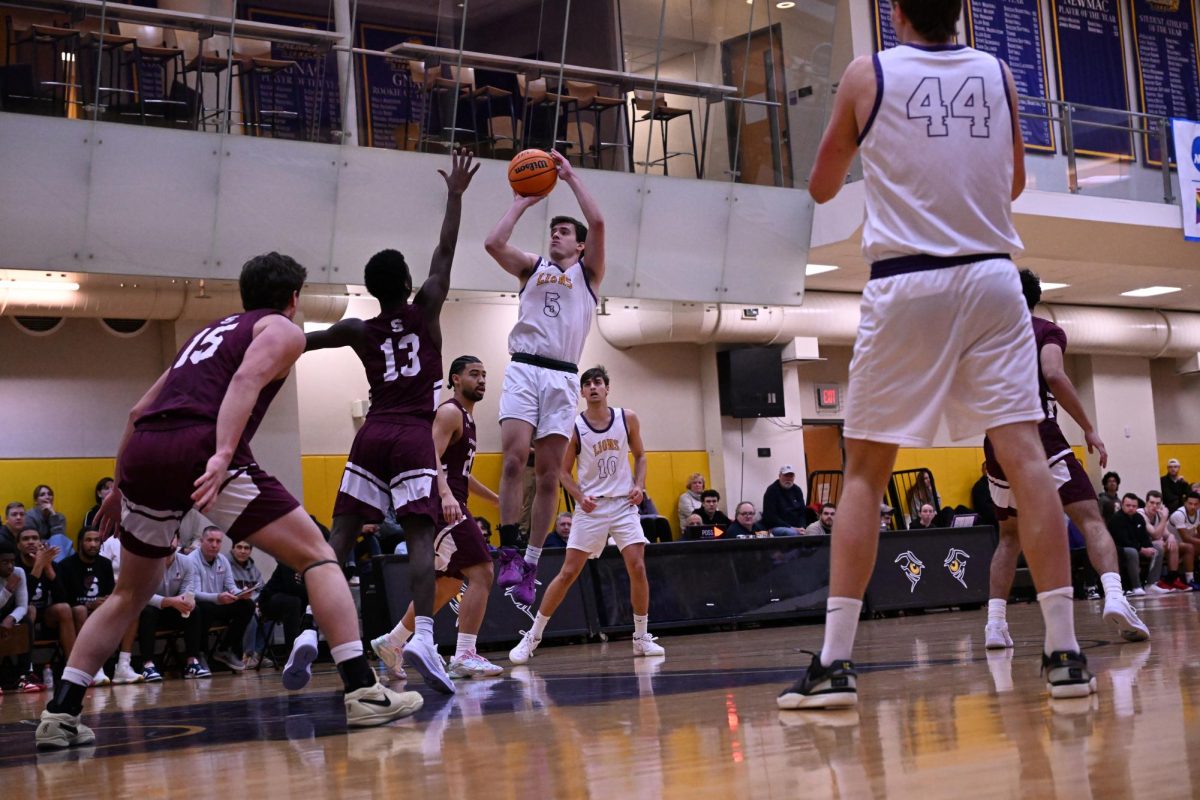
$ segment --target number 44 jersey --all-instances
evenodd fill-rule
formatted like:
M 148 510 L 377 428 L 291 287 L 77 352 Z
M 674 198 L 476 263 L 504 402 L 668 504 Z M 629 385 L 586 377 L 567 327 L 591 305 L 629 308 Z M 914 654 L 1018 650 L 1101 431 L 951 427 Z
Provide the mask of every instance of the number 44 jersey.
M 363 321 L 364 335 L 355 349 L 364 367 L 370 388 L 370 408 L 367 417 L 374 419 L 418 418 L 432 420 L 436 409 L 439 390 L 443 375 L 440 349 L 434 346 L 424 308 L 409 303 L 399 312 L 383 314 Z
M 1001 63 L 995 57 L 962 45 L 919 46 L 903 44 L 873 56 L 877 97 L 874 108 L 859 137 L 865 180 L 867 213 L 863 236 L 863 252 L 869 262 L 912 255 L 947 257 L 987 254 L 1018 255 L 1024 247 L 1012 223 L 1011 197 L 1014 168 L 1013 118 L 1015 98 L 1009 97 Z

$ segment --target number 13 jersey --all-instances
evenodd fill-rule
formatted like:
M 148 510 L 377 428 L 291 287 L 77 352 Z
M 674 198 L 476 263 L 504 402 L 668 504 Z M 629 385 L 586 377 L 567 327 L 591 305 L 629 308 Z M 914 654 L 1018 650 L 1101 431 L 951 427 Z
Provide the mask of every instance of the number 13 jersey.
M 510 354 L 521 353 L 540 356 L 574 364 L 579 361 L 592 321 L 593 314 L 597 301 L 588 282 L 582 259 L 564 270 L 545 258 L 539 258 L 536 268 L 520 292 L 518 320 L 511 332 L 508 343 Z
M 863 253 L 869 262 L 912 255 L 948 257 L 983 254 L 1019 254 L 1024 248 L 1012 222 L 1011 196 L 1014 167 L 1012 122 L 1015 98 L 1009 97 L 1001 63 L 994 57 L 963 45 L 918 46 L 904 44 L 874 55 L 877 100 L 859 138 L 865 182 L 867 214 L 863 234 Z
M 582 412 L 576 419 L 575 425 L 579 443 L 577 458 L 579 486 L 584 494 L 596 498 L 617 498 L 627 496 L 635 485 L 629 461 L 629 440 L 623 408 L 610 408 L 610 421 L 604 429 L 593 428 Z
M 385 313 L 364 321 L 365 334 L 356 350 L 365 370 L 370 389 L 369 419 L 394 419 L 400 417 L 413 417 L 432 420 L 436 409 L 439 389 L 443 375 L 440 349 L 433 344 L 424 308 L 409 303 L 399 312 Z

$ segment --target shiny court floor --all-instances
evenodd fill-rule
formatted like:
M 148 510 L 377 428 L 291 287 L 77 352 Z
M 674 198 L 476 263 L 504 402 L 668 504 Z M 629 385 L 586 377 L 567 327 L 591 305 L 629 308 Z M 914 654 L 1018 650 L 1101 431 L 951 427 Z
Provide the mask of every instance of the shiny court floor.
M 38 756 L 32 747 L 33 722 L 46 696 L 5 695 L 0 702 L 0 784 L 5 798 L 178 797 L 235 799 L 264 797 L 639 798 L 1047 798 L 1196 797 L 1200 791 L 1200 645 L 1200 593 L 1138 602 L 1154 636 L 1150 643 L 1122 644 L 1098 618 L 1099 603 L 1076 603 L 1080 636 L 1100 677 L 1100 695 L 1093 699 L 1050 703 L 1038 675 L 1040 618 L 1035 605 L 1018 605 L 1009 610 L 1016 651 L 989 653 L 982 648 L 983 612 L 943 613 L 866 622 L 859 627 L 860 707 L 856 712 L 779 712 L 773 698 L 821 639 L 819 625 L 665 637 L 666 658 L 633 660 L 628 641 L 544 648 L 530 664 L 495 680 L 466 682 L 452 699 L 415 686 L 427 699 L 417 717 L 385 727 L 345 734 L 335 675 L 326 668 L 302 694 L 288 696 L 274 672 L 97 689 L 84 715 L 99 737 L 94 748 Z

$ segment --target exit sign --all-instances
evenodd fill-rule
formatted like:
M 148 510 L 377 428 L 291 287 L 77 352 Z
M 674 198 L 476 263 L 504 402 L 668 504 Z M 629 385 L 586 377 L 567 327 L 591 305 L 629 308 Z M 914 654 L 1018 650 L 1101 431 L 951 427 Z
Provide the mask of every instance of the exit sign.
M 817 409 L 823 411 L 837 411 L 841 409 L 841 389 L 839 384 L 816 384 L 815 387 Z

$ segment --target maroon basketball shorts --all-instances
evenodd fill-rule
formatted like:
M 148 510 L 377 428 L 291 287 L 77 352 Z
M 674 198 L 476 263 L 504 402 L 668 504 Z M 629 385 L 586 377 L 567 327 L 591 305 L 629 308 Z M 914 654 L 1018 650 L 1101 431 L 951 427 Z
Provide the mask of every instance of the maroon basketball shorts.
M 492 559 L 484 534 L 473 517 L 469 514 L 464 506 L 462 519 L 452 525 L 446 525 L 439 513 L 439 528 L 435 540 L 435 568 L 437 577 L 464 578 L 463 570 L 479 564 L 491 563 Z
M 381 420 L 368 418 L 355 436 L 334 507 L 334 516 L 353 515 L 360 517 L 365 523 L 379 523 L 389 508 L 394 508 L 397 520 L 409 515 L 424 515 L 436 521 L 439 509 L 435 486 L 438 463 L 433 443 L 431 420 L 414 418 Z
M 1072 451 L 1068 450 L 1049 459 L 1049 468 L 1057 489 L 1063 507 L 1082 501 L 1096 501 L 1096 494 L 1086 472 Z M 1017 515 L 1016 499 L 1000 466 L 993 456 L 986 460 L 986 469 L 990 493 L 995 507 L 996 517 L 1000 522 Z
M 180 428 L 135 430 L 121 454 L 119 485 L 123 495 L 120 543 L 129 551 L 148 558 L 164 557 L 172 552 L 171 543 L 185 514 L 193 507 L 191 495 L 195 490 L 194 482 L 205 472 L 208 460 L 215 451 L 215 425 L 198 425 Z M 253 463 L 230 468 L 214 504 L 203 514 L 234 542 L 242 541 L 301 505 L 277 479 Z

